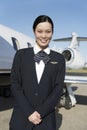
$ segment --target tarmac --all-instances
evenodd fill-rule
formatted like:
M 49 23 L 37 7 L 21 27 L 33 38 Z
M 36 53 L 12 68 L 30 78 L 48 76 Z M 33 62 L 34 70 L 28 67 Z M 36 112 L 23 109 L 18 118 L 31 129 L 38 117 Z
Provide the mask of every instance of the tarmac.
M 56 109 L 56 118 L 57 130 L 87 130 L 87 85 L 79 84 L 73 84 L 72 87 L 74 93 L 76 98 L 77 102 L 75 106 L 69 109 L 64 109 L 66 108 L 62 107 L 58 109 Z M 6 97 L 8 98 L 0 96 L 0 130 L 9 130 L 9 123 L 11 116 L 11 114 L 13 110 L 13 106 L 14 102 L 13 103 L 13 99 L 12 95 L 11 97 Z

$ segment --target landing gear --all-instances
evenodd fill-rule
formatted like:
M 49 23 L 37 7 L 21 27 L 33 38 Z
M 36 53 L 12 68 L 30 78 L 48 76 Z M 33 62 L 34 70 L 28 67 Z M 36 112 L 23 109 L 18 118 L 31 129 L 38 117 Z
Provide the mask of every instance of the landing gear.
M 59 109 L 61 107 L 65 107 L 65 109 L 70 109 L 72 106 L 72 104 L 66 87 L 64 84 L 63 93 L 61 97 L 60 101 L 58 105 Z

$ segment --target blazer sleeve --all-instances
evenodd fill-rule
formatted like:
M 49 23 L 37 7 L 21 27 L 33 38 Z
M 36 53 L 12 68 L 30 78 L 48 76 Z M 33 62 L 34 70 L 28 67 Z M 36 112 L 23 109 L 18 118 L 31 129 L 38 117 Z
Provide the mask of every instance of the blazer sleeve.
M 57 67 L 59 67 L 58 70 L 56 78 L 54 85 L 54 88 L 52 92 L 48 97 L 43 104 L 37 107 L 36 110 L 40 113 L 42 118 L 47 115 L 54 110 L 55 107 L 59 101 L 60 100 L 63 89 L 64 84 L 65 72 L 65 60 L 63 56 L 62 61 L 63 62 L 59 61 L 61 62 L 60 66 Z
M 28 102 L 25 96 L 24 97 L 23 91 L 21 86 L 22 82 L 21 75 L 20 67 L 21 61 L 21 55 L 22 51 L 20 50 L 18 51 L 17 51 L 14 57 L 13 63 L 11 71 L 11 87 L 12 93 L 18 105 L 25 115 L 27 118 L 31 113 L 35 112 L 34 111 L 32 107 L 29 103 L 29 100 Z

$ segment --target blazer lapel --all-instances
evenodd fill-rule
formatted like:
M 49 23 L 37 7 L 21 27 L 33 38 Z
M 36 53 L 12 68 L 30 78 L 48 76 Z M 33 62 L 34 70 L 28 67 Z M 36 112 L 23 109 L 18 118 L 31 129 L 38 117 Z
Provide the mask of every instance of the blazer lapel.
M 33 77 L 33 81 L 36 86 L 38 84 L 36 72 L 35 64 L 34 57 L 34 53 L 32 48 L 31 55 L 31 62 L 30 60 L 31 64 L 31 68 Z

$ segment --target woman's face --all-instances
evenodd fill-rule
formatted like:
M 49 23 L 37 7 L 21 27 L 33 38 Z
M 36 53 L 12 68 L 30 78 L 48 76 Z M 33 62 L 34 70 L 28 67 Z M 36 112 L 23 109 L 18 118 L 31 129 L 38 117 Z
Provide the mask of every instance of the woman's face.
M 45 49 L 49 44 L 52 37 L 53 32 L 52 31 L 52 25 L 48 22 L 42 22 L 38 24 L 35 29 L 34 33 L 35 35 L 36 41 L 38 45 L 41 49 Z

